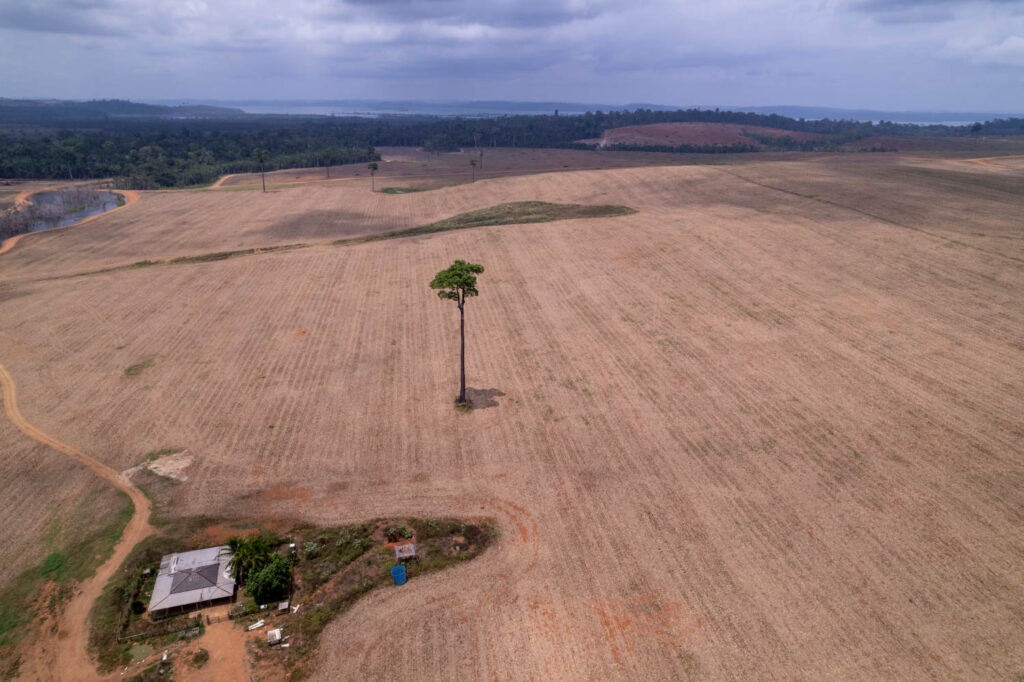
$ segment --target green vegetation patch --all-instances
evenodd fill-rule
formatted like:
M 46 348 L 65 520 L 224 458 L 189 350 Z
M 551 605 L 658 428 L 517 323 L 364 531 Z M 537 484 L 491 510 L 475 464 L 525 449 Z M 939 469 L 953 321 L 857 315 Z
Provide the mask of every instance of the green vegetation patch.
M 497 537 L 493 524 L 487 521 L 466 522 L 453 519 L 390 518 L 336 527 L 294 526 L 281 536 L 269 531 L 227 538 L 226 544 L 234 549 L 232 564 L 241 586 L 231 615 L 242 627 L 263 618 L 271 628 L 281 628 L 290 643 L 287 648 L 257 647 L 251 651 L 275 679 L 302 679 L 310 673 L 321 631 L 336 617 L 374 589 L 394 586 L 390 571 L 397 565 L 394 543 L 415 542 L 416 558 L 405 563 L 409 580 L 476 557 Z M 229 521 L 206 519 L 183 519 L 162 526 L 162 534 L 150 536 L 135 548 L 105 588 L 91 613 L 90 647 L 105 672 L 130 662 L 141 646 L 168 647 L 202 626 L 202 617 L 186 614 L 156 621 L 148 619 L 147 608 L 162 555 L 210 546 L 202 527 L 238 527 Z M 168 663 L 178 656 L 183 663 L 201 667 L 209 655 L 182 647 L 172 648 Z M 260 605 L 286 600 L 301 606 L 299 612 L 260 609 Z
M 464 213 L 430 224 L 404 230 L 340 240 L 332 242 L 337 245 L 342 245 L 414 236 L 476 227 L 547 222 L 572 219 L 622 216 L 637 213 L 633 208 L 617 205 L 598 205 L 558 204 L 539 201 L 527 201 L 500 204 L 492 207 Z
M 413 187 L 386 187 L 379 190 L 383 193 L 396 195 L 420 192 L 429 191 L 429 188 Z
M 127 377 L 134 377 L 139 375 L 146 369 L 153 365 L 153 359 L 147 359 L 131 365 L 124 370 L 124 375 Z
M 87 579 L 109 556 L 133 513 L 133 505 L 127 495 L 118 491 L 99 490 L 77 504 L 71 518 L 88 519 L 97 522 L 96 526 L 81 528 L 67 528 L 62 530 L 56 522 L 51 522 L 43 539 L 50 552 L 40 563 L 25 570 L 0 591 L 0 668 L 8 668 L 15 659 L 13 648 L 21 638 L 41 607 L 55 613 L 71 594 L 72 584 Z M 96 512 L 101 494 L 116 495 L 116 503 L 110 512 L 97 519 Z M 46 583 L 52 584 L 48 599 L 43 604 L 40 596 Z
M 200 648 L 192 657 L 191 661 L 193 666 L 197 668 L 201 668 L 209 661 L 210 655 L 206 649 Z
M 488 208 L 461 214 L 433 223 L 408 229 L 332 241 L 330 245 L 341 246 L 408 237 L 475 227 L 534 223 L 573 219 L 623 216 L 637 213 L 634 209 L 619 205 L 597 205 L 559 204 L 537 201 L 526 201 L 501 204 Z M 245 256 L 307 248 L 314 244 L 299 243 L 279 246 L 261 247 L 177 257 L 166 260 L 145 260 L 125 265 L 67 275 L 58 278 L 73 278 L 124 270 L 140 269 L 161 265 L 178 265 L 214 262 Z M 423 189 L 386 188 L 407 191 L 427 191 Z
M 132 658 L 137 661 L 142 660 L 152 654 L 154 650 L 152 646 L 145 644 L 136 644 L 130 647 L 129 652 Z
M 164 448 L 150 452 L 145 455 L 142 461 L 145 462 L 150 462 L 155 461 L 161 457 L 176 454 L 182 452 L 182 448 Z

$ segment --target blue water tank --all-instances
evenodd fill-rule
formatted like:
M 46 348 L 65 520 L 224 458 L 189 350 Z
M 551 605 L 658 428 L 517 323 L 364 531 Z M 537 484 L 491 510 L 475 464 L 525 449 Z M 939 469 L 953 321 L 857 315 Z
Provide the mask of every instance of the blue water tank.
M 398 565 L 391 569 L 391 573 L 395 585 L 403 585 L 407 582 L 406 567 L 403 565 Z

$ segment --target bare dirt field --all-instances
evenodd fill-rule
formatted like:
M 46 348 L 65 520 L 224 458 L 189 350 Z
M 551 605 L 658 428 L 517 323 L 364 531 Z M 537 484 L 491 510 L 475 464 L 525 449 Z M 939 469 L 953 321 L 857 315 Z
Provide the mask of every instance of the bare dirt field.
M 960 160 L 875 154 L 815 156 L 717 166 L 642 167 L 509 176 L 407 195 L 372 194 L 364 180 L 301 184 L 264 193 L 242 189 L 146 193 L 131 207 L 70 230 L 27 237 L 0 259 L 0 360 L 19 384 L 23 412 L 34 424 L 122 471 L 156 449 L 181 448 L 193 457 L 168 513 L 288 517 L 331 525 L 390 515 L 494 517 L 502 533 L 495 547 L 468 564 L 371 594 L 324 631 L 320 679 L 1013 679 L 1024 672 L 1024 186 L 1018 170 Z M 639 211 L 631 216 L 476 229 L 341 247 L 324 245 L 209 262 L 73 275 L 143 260 L 390 231 L 504 201 L 623 204 Z M 426 286 L 455 257 L 485 264 L 479 295 L 467 304 L 467 358 L 472 414 L 452 410 L 458 379 L 457 311 Z M 27 513 L 43 519 L 46 500 L 22 495 Z M 8 497 L 32 480 L 4 477 L 0 488 Z M 35 450 L 3 444 L 5 459 Z
M 475 172 L 476 179 L 541 173 L 664 165 L 740 163 L 769 160 L 810 158 L 809 154 L 790 152 L 777 152 L 755 159 L 748 154 L 692 154 L 653 152 L 632 152 L 556 149 L 493 148 L 483 147 L 484 155 Z M 474 171 L 468 162 L 472 159 L 480 161 L 479 149 L 468 148 L 455 152 L 433 153 L 410 147 L 382 147 L 377 150 L 382 157 L 376 176 L 377 187 L 413 187 L 431 189 L 470 182 Z M 326 178 L 326 168 L 306 168 L 268 172 L 265 177 L 269 185 L 278 187 L 302 182 L 323 182 Z M 331 167 L 331 179 L 337 182 L 359 179 L 369 185 L 370 180 L 366 162 Z M 222 178 L 217 188 L 260 187 L 259 174 L 239 174 Z
M 602 147 L 617 145 L 675 146 L 684 145 L 707 146 L 714 145 L 731 145 L 744 144 L 758 147 L 763 145 L 753 135 L 775 137 L 789 137 L 799 141 L 819 139 L 822 134 L 739 124 L 719 123 L 683 122 L 679 123 L 660 123 L 607 129 L 599 140 L 585 140 L 580 142 L 593 142 Z

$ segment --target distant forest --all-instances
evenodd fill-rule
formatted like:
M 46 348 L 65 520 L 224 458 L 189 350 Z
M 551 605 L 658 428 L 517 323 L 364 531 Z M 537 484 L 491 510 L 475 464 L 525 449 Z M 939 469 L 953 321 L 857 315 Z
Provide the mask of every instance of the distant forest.
M 646 109 L 566 115 L 516 115 L 487 118 L 472 118 L 407 115 L 372 118 L 253 115 L 212 107 L 167 107 L 114 100 L 79 103 L 34 103 L 0 99 L 0 178 L 115 178 L 121 187 L 141 189 L 194 186 L 209 183 L 225 173 L 258 171 L 255 149 L 267 150 L 266 169 L 321 166 L 377 160 L 376 146 L 416 146 L 440 152 L 475 146 L 562 148 L 594 148 L 577 140 L 599 138 L 608 128 L 666 122 L 721 122 L 820 133 L 824 137 L 803 143 L 787 137 L 758 139 L 769 149 L 837 150 L 847 143 L 870 135 L 895 137 L 1013 135 L 1024 134 L 1024 119 L 999 119 L 970 126 L 916 125 L 903 123 L 795 119 L 779 115 L 697 109 L 664 111 Z M 660 147 L 662 151 L 706 153 L 759 151 L 754 145 L 708 146 Z

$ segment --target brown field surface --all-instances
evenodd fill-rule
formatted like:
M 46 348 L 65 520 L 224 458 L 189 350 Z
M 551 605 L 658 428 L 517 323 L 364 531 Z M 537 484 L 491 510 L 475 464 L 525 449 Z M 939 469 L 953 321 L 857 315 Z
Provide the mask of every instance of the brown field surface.
M 690 122 L 661 123 L 622 127 L 606 130 L 600 139 L 580 141 L 597 143 L 601 148 L 616 145 L 676 146 L 683 145 L 696 145 L 700 146 L 745 144 L 746 145 L 761 146 L 760 142 L 750 135 L 778 137 L 789 137 L 799 141 L 819 139 L 821 134 L 739 124 Z
M 370 194 L 365 178 L 252 191 L 236 189 L 144 193 L 135 205 L 76 228 L 29 236 L 0 258 L 0 360 L 18 382 L 22 411 L 37 426 L 122 471 L 153 450 L 183 447 L 193 458 L 166 514 L 300 518 L 330 525 L 395 515 L 494 517 L 502 533 L 496 545 L 471 563 L 372 593 L 324 630 L 319 679 L 1013 679 L 1024 672 L 1024 205 L 1024 181 L 1017 171 L 960 160 L 875 154 L 815 156 L 727 165 L 623 168 L 509 176 L 407 195 Z M 324 245 L 213 262 L 72 275 L 138 261 L 385 232 L 500 203 L 525 200 L 626 205 L 639 211 L 630 216 L 475 229 L 341 247 Z M 473 413 L 457 413 L 458 312 L 426 286 L 455 257 L 485 264 L 479 296 L 467 304 L 467 365 Z M 50 503 L 38 478 L 24 474 L 0 482 L 39 529 Z M 45 455 L 16 436 L 2 443 L 4 462 Z M 69 464 L 44 478 L 77 493 L 79 467 Z
M 484 147 L 483 164 L 476 169 L 476 178 L 496 178 L 527 174 L 649 166 L 692 164 L 750 163 L 756 160 L 748 154 L 691 154 L 655 152 L 628 152 L 608 150 L 532 149 L 497 147 Z M 473 176 L 470 159 L 480 159 L 478 149 L 468 148 L 455 152 L 433 153 L 410 147 L 379 147 L 378 151 L 382 157 L 376 177 L 377 187 L 413 187 L 431 189 L 469 182 Z M 278 187 L 297 183 L 320 182 L 325 180 L 326 168 L 303 168 L 266 172 L 267 186 Z M 331 178 L 335 183 L 359 179 L 369 186 L 370 180 L 366 163 L 337 165 L 331 168 Z M 227 176 L 214 185 L 218 188 L 260 187 L 259 174 L 239 174 Z M 768 152 L 756 161 L 809 158 L 809 154 L 793 152 Z

